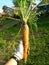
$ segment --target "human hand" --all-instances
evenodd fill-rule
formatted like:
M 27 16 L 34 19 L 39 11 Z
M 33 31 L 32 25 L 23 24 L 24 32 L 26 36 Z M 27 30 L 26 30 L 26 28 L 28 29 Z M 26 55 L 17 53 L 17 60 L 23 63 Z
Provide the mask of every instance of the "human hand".
M 14 56 L 19 60 L 23 59 L 23 43 L 21 39 L 18 46 L 18 49 L 15 51 Z

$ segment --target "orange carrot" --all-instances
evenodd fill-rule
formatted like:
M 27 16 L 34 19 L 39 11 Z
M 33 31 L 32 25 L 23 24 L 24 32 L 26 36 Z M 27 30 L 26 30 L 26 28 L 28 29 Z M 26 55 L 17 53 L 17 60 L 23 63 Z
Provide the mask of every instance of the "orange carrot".
M 27 24 L 25 23 L 23 27 L 23 34 L 22 32 L 23 36 L 22 37 L 24 50 L 23 57 L 24 62 L 25 64 L 27 60 L 27 56 L 29 45 L 29 28 Z

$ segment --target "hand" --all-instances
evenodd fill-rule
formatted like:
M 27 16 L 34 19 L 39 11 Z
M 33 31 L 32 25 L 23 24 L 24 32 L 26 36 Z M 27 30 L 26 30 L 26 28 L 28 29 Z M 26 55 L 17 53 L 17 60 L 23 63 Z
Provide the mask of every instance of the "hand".
M 20 40 L 19 45 L 17 50 L 15 51 L 14 56 L 19 60 L 23 59 L 23 44 L 22 40 Z

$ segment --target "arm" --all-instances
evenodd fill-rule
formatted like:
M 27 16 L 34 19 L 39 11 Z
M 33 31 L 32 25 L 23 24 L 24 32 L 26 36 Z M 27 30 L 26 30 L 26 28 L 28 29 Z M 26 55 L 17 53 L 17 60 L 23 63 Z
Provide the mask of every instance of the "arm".
M 17 65 L 17 62 L 12 58 L 4 65 Z
M 13 56 L 5 65 L 17 65 L 17 61 L 21 61 L 19 60 L 23 59 L 23 44 L 21 40 L 18 47 L 18 48 L 15 52 Z M 13 57 L 14 57 L 14 58 L 13 59 Z

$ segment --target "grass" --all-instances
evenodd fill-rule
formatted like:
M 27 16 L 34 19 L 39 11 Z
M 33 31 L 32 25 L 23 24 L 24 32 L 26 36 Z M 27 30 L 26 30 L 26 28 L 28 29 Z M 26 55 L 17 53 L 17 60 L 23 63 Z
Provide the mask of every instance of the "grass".
M 49 24 L 48 20 L 49 22 L 49 17 L 48 17 L 43 18 L 45 17 L 38 19 L 37 22 L 38 28 L 38 32 L 34 32 L 35 38 L 33 41 L 33 33 L 30 34 L 30 53 L 28 57 L 28 59 L 26 65 L 49 65 Z M 3 65 L 6 61 L 7 63 L 7 61 L 13 54 L 13 53 L 16 49 L 18 45 L 19 39 L 21 39 L 22 33 L 21 35 L 22 31 L 21 33 L 22 30 L 20 29 L 21 25 L 16 25 L 14 26 L 9 28 L 2 31 L 0 31 L 0 56 L 1 54 L 0 61 L 0 65 Z M 23 62 L 22 64 L 23 61 L 20 61 L 18 65 L 23 65 Z M 2 63 L 1 61 L 2 59 Z M 3 22 L 4 22 L 4 21 L 3 20 Z M 6 21 L 5 20 L 5 22 L 6 22 Z M 20 30 L 20 31 L 19 32 L 19 30 Z M 5 61 L 5 62 L 4 63 L 4 61 Z
M 13 21 L 14 20 L 8 19 L 3 19 L 2 23 L 3 25 L 9 23 Z

